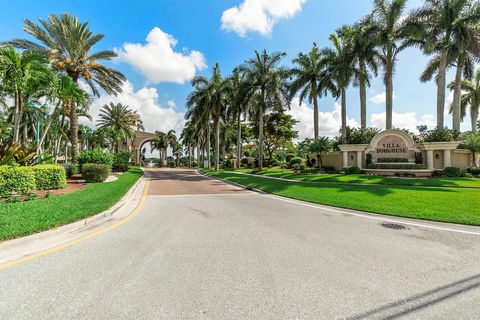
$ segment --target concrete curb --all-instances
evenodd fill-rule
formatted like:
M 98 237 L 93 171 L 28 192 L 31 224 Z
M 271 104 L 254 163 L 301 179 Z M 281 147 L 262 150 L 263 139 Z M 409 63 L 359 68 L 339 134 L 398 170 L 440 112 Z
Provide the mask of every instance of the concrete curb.
M 0 244 L 0 265 L 39 253 L 76 240 L 115 224 L 131 214 L 140 204 L 148 178 L 144 174 L 114 206 L 105 211 L 82 220 L 53 229 L 20 238 L 5 241 Z

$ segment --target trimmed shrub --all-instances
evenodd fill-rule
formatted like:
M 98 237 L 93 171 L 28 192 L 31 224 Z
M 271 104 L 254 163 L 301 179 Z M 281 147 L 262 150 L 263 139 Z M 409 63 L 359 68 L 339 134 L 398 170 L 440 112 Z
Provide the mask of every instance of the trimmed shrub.
M 128 171 L 129 167 L 130 159 L 132 155 L 130 151 L 123 150 L 125 151 L 120 151 L 114 155 L 113 160 L 113 171 L 116 172 L 124 172 Z
M 106 180 L 110 173 L 110 167 L 106 164 L 87 163 L 83 165 L 82 170 L 82 175 L 84 179 L 88 182 L 102 182 Z
M 64 167 L 59 165 L 40 165 L 32 167 L 35 177 L 36 189 L 40 190 L 61 189 L 66 187 L 66 173 Z
M 377 163 L 373 164 L 373 163 L 369 165 L 368 164 L 367 168 L 372 169 L 413 169 L 426 169 L 426 166 L 422 164 L 408 163 Z
M 379 158 L 378 160 L 377 158 L 377 163 L 407 163 L 408 161 L 408 159 L 402 158 Z
M 66 176 L 67 178 L 71 178 L 74 175 L 78 173 L 79 173 L 79 167 L 74 165 L 70 163 L 68 164 L 63 164 L 63 166 L 65 170 Z
M 305 172 L 305 164 L 301 163 L 296 163 L 292 165 L 292 169 L 296 172 Z
M 22 195 L 30 194 L 29 193 L 36 188 L 35 175 L 31 167 L 22 167 L 0 166 L 0 197 L 11 197 L 13 194 Z
M 104 164 L 108 166 L 110 170 L 111 169 L 114 162 L 114 157 L 112 153 L 111 152 L 102 150 L 103 149 L 97 149 L 85 151 L 80 154 L 78 161 L 80 169 L 80 171 L 83 171 L 83 165 L 88 163 L 89 164 Z
M 295 166 L 293 165 L 300 164 L 304 164 L 304 159 L 300 157 L 294 157 L 290 159 L 288 163 L 288 166 L 292 168 Z
M 241 164 L 246 167 L 249 168 L 253 168 L 255 165 L 255 158 L 251 157 L 247 157 L 242 159 L 241 160 Z
M 330 174 L 335 174 L 336 172 L 336 168 L 332 166 L 322 166 L 321 169 L 327 173 Z
M 444 176 L 449 177 L 464 177 L 466 172 L 463 170 L 457 167 L 445 167 L 443 171 Z
M 289 163 L 291 159 L 296 157 L 297 156 L 293 153 L 288 153 L 285 157 L 286 162 Z
M 466 169 L 466 173 L 467 172 L 473 175 L 474 176 L 480 176 L 480 168 L 476 167 L 474 167 Z
M 341 169 L 343 170 L 345 174 L 357 174 L 361 173 L 361 169 L 359 167 L 355 166 L 347 166 L 349 167 L 345 167 Z

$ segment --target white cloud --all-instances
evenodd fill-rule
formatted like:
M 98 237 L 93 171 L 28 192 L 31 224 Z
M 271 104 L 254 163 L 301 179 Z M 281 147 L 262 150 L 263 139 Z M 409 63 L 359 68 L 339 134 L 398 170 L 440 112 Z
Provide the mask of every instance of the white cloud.
M 283 19 L 287 19 L 293 16 L 300 11 L 303 4 L 306 0 L 244 0 L 239 6 L 235 6 L 224 11 L 221 19 L 222 25 L 222 29 L 235 32 L 243 37 L 249 32 L 257 32 L 264 36 L 270 35 L 274 24 Z
M 369 99 L 372 103 L 377 104 L 385 103 L 386 101 L 386 93 L 385 91 L 373 96 Z M 394 93 L 393 95 L 393 99 L 397 98 L 396 97 Z
M 434 128 L 436 124 L 434 115 L 428 114 L 422 115 L 419 119 L 416 112 L 397 113 L 393 112 L 393 126 L 396 128 L 407 129 L 413 132 L 417 132 L 416 127 L 420 125 L 427 125 L 430 129 Z M 376 128 L 385 129 L 386 125 L 386 116 L 385 112 L 381 113 L 373 113 L 371 116 L 371 126 Z
M 141 116 L 146 132 L 164 131 L 165 132 L 173 128 L 179 136 L 185 124 L 184 112 L 178 112 L 170 105 L 166 107 L 161 106 L 158 100 L 158 96 L 157 89 L 145 87 L 135 92 L 132 84 L 127 81 L 123 86 L 123 91 L 117 96 L 103 95 L 94 101 L 90 108 L 90 113 L 92 117 L 92 121 L 85 118 L 81 118 L 80 123 L 93 127 L 96 127 L 100 111 L 103 106 L 111 102 L 124 104 L 129 106 L 132 111 L 136 111 Z
M 298 141 L 307 138 L 313 138 L 314 134 L 313 113 L 313 109 L 304 103 L 300 104 L 298 98 L 294 98 L 291 105 L 291 109 L 285 113 L 292 115 L 298 122 L 295 128 L 299 133 Z M 341 106 L 336 102 L 334 108 L 329 112 L 319 112 L 319 134 L 322 136 L 326 136 L 333 137 L 338 135 L 341 125 Z M 347 125 L 354 127 L 359 125 L 355 120 L 347 117 Z
M 198 51 L 189 51 L 185 49 L 181 52 L 175 52 L 175 48 L 177 41 L 173 36 L 164 32 L 159 27 L 154 27 L 147 36 L 145 44 L 135 43 L 125 43 L 121 49 L 116 49 L 118 56 L 116 60 L 128 63 L 144 75 L 151 83 L 172 82 L 182 84 L 192 79 L 198 71 L 206 68 L 206 61 L 204 55 Z

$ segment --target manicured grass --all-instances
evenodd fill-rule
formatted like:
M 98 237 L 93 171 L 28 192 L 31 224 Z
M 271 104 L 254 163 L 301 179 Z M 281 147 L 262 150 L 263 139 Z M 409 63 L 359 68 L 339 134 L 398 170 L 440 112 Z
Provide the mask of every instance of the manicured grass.
M 295 199 L 333 206 L 389 215 L 472 225 L 480 225 L 480 189 L 470 188 L 423 186 L 372 185 L 339 184 L 327 183 L 312 183 L 300 181 L 296 182 L 291 182 L 268 179 L 264 177 L 246 175 L 230 172 L 207 172 L 206 174 L 270 193 Z
M 101 212 L 109 208 L 119 201 L 143 174 L 142 170 L 138 168 L 132 168 L 127 172 L 119 176 L 119 180 L 108 183 L 100 183 L 90 184 L 84 189 L 65 195 L 17 203 L 0 205 L 0 240 L 10 239 L 31 234 L 52 228 L 83 219 Z
M 298 180 L 303 181 L 318 182 L 341 183 L 381 184 L 382 185 L 415 186 L 457 187 L 480 188 L 480 178 L 433 178 L 425 179 L 386 177 L 361 174 L 354 174 L 350 175 L 340 174 L 312 174 L 306 175 L 300 174 L 296 174 L 291 170 L 285 169 L 282 173 L 282 169 L 268 169 L 255 173 L 258 175 L 263 175 L 273 177 Z M 254 171 L 253 169 L 240 169 L 235 172 L 250 173 Z

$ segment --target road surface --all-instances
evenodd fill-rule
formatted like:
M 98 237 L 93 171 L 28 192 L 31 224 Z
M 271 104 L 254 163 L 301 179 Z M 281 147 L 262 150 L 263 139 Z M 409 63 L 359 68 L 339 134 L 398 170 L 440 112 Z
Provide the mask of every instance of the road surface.
M 0 271 L 0 319 L 220 319 L 480 319 L 480 236 L 408 225 L 402 230 L 385 228 L 381 221 L 322 207 L 310 206 L 248 191 L 197 175 L 193 171 L 176 169 L 152 170 L 150 186 L 144 208 L 134 219 L 118 228 L 64 250 Z

